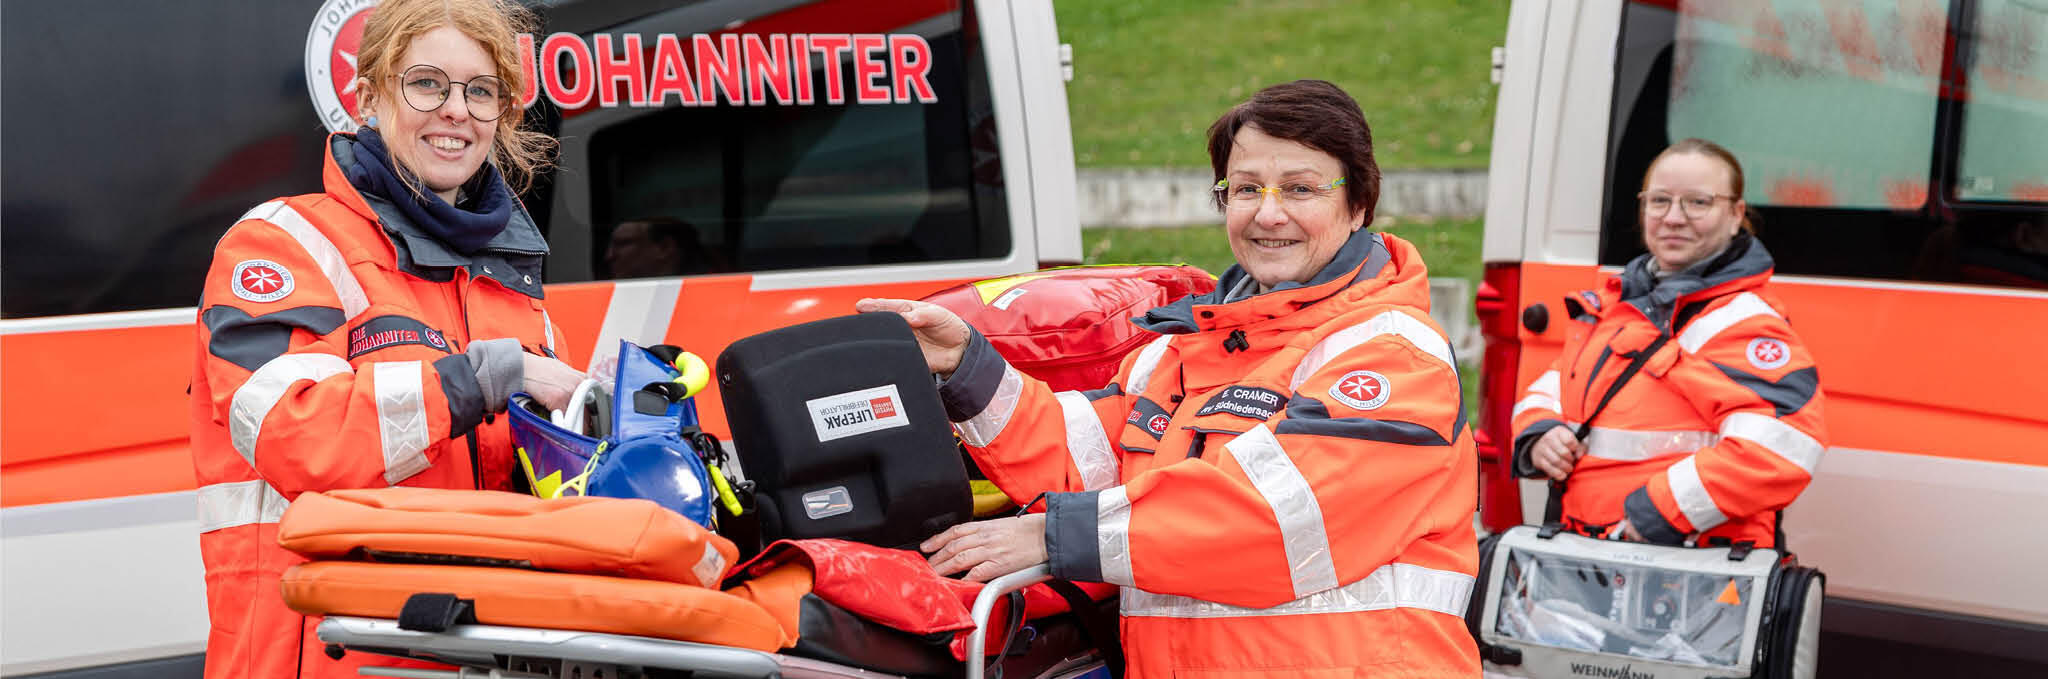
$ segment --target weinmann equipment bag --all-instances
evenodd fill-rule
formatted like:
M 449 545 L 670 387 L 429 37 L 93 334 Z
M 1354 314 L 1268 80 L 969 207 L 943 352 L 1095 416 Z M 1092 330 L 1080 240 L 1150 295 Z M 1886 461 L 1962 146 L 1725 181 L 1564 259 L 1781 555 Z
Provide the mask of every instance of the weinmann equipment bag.
M 1519 526 L 1481 542 L 1480 584 L 1466 617 L 1490 670 L 1507 676 L 1687 679 L 1712 677 L 1811 678 L 1815 672 L 1824 576 L 1814 568 L 1800 566 L 1791 554 L 1746 545 L 1688 548 L 1590 538 L 1549 527 Z

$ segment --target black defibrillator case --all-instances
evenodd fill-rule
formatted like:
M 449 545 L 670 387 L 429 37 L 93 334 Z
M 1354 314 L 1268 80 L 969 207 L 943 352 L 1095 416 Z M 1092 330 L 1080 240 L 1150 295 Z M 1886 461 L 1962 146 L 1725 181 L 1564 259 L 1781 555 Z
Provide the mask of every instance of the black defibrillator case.
M 867 313 L 821 320 L 766 332 L 735 341 L 717 358 L 715 371 L 735 450 L 747 479 L 753 484 L 760 546 L 784 538 L 841 538 L 885 547 L 909 548 L 944 529 L 972 519 L 971 490 L 936 385 L 908 324 L 896 313 Z M 751 553 L 759 546 L 742 544 L 741 551 Z

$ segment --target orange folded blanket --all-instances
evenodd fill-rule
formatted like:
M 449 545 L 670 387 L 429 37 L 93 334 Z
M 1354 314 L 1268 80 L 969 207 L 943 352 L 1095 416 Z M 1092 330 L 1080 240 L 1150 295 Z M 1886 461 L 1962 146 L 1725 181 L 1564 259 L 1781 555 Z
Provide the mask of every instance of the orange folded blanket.
M 542 498 L 505 492 L 391 487 L 303 493 L 291 504 L 279 525 L 279 542 L 284 547 L 316 560 L 364 558 L 376 560 L 431 563 L 458 556 L 456 561 L 653 580 L 715 588 L 738 554 L 732 542 L 648 500 L 589 497 Z
M 398 618 L 408 598 L 419 593 L 446 593 L 474 601 L 473 613 L 480 624 L 574 630 L 664 638 L 772 652 L 795 644 L 795 628 L 785 629 L 766 608 L 735 595 L 701 587 L 658 581 L 504 568 L 327 561 L 302 564 L 287 570 L 281 582 L 286 605 L 303 614 Z M 755 594 L 777 597 L 802 596 L 792 585 L 807 591 L 808 577 L 760 584 Z

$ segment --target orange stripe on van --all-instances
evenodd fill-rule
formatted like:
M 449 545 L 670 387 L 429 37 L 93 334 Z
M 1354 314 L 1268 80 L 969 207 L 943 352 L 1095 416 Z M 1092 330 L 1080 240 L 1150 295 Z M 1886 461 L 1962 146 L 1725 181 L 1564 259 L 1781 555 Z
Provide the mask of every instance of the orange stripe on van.
M 2048 451 L 2039 443 L 2048 439 L 2048 384 L 2034 378 L 2048 373 L 2048 354 L 2038 350 L 2039 337 L 2048 336 L 2048 298 L 1977 293 L 1965 288 L 1899 288 L 1775 280 L 1773 287 L 1789 306 L 1789 319 L 1813 353 L 1829 400 L 1828 429 L 1835 446 L 1900 451 L 1956 458 L 2048 466 Z
M 196 485 L 188 438 L 181 436 L 175 440 L 111 450 L 69 451 L 65 455 L 31 462 L 7 465 L 0 474 L 0 506 L 10 507 L 60 502 L 111 498 L 193 490 Z
M 195 487 L 186 420 L 195 332 L 193 324 L 0 335 L 0 391 L 5 393 L 5 408 L 0 410 L 0 506 L 17 506 L 189 490 Z M 754 291 L 750 275 L 684 278 L 665 341 L 695 352 L 710 362 L 732 341 L 774 328 L 851 313 L 854 302 L 863 297 L 918 298 L 969 279 Z M 573 366 L 587 365 L 615 288 L 611 281 L 553 285 L 547 288 L 549 314 L 564 339 L 562 360 Z M 696 400 L 705 429 L 724 437 L 729 434 L 715 383 Z
M 11 506 L 193 488 L 191 459 L 182 451 L 188 437 L 186 404 L 195 339 L 193 324 L 0 335 L 0 392 L 6 395 L 0 414 L 0 505 Z M 72 462 L 69 456 L 95 450 L 93 457 Z M 49 466 L 60 461 L 81 471 L 73 472 Z
M 550 319 L 560 333 L 561 344 L 558 348 L 558 358 L 573 367 L 587 366 L 614 289 L 614 284 L 609 281 L 547 285 L 545 302 Z

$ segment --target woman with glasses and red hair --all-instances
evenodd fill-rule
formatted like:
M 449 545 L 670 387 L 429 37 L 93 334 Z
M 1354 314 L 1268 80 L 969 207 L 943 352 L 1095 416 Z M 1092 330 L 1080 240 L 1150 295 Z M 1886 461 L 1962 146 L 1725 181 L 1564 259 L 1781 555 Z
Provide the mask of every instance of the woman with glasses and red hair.
M 558 338 L 543 307 L 542 262 L 548 246 L 515 195 L 545 163 L 552 139 L 520 128 L 522 78 L 515 36 L 528 25 L 526 12 L 506 0 L 385 0 L 372 12 L 363 31 L 355 90 L 363 128 L 328 137 L 322 191 L 265 202 L 246 213 L 218 242 L 202 296 L 190 413 L 211 629 L 206 658 L 208 677 L 355 676 L 355 658 L 330 660 L 313 632 L 318 619 L 289 611 L 280 597 L 279 574 L 303 559 L 277 546 L 276 525 L 288 502 L 305 491 L 396 485 L 469 489 L 510 489 L 516 464 L 503 413 L 509 394 L 522 390 L 558 409 L 583 375 L 555 358 Z
M 944 307 L 905 300 L 861 300 L 857 310 L 900 312 L 917 334 L 955 427 L 988 478 L 1019 504 L 1045 512 L 954 527 L 923 544 L 935 569 L 983 581 L 1047 561 L 1058 578 L 1121 585 L 1122 639 L 1132 677 L 1369 676 L 1480 676 L 1476 646 L 1462 621 L 1477 567 L 1474 526 L 1477 462 L 1449 342 L 1429 317 L 1427 272 L 1416 248 L 1395 236 L 1368 231 L 1380 189 L 1369 128 L 1355 100 L 1329 82 L 1304 80 L 1268 87 L 1223 115 L 1208 132 L 1217 199 L 1236 264 L 1221 275 L 1216 292 L 1184 298 L 1131 320 L 1158 337 L 1126 358 L 1112 382 L 1097 390 L 1057 392 L 1010 366 L 981 335 Z
M 1561 356 L 1514 408 L 1514 466 L 1518 475 L 1564 483 L 1560 519 L 1567 529 L 1587 535 L 1673 545 L 1751 542 L 1764 548 L 1780 545 L 1777 514 L 1809 484 L 1826 442 L 1820 389 L 1812 355 L 1789 324 L 1786 306 L 1768 290 L 1774 261 L 1749 222 L 1742 168 L 1731 152 L 1707 140 L 1685 139 L 1664 150 L 1647 170 L 1639 196 L 1645 253 L 1597 290 L 1582 292 L 1566 305 L 1574 317 Z

